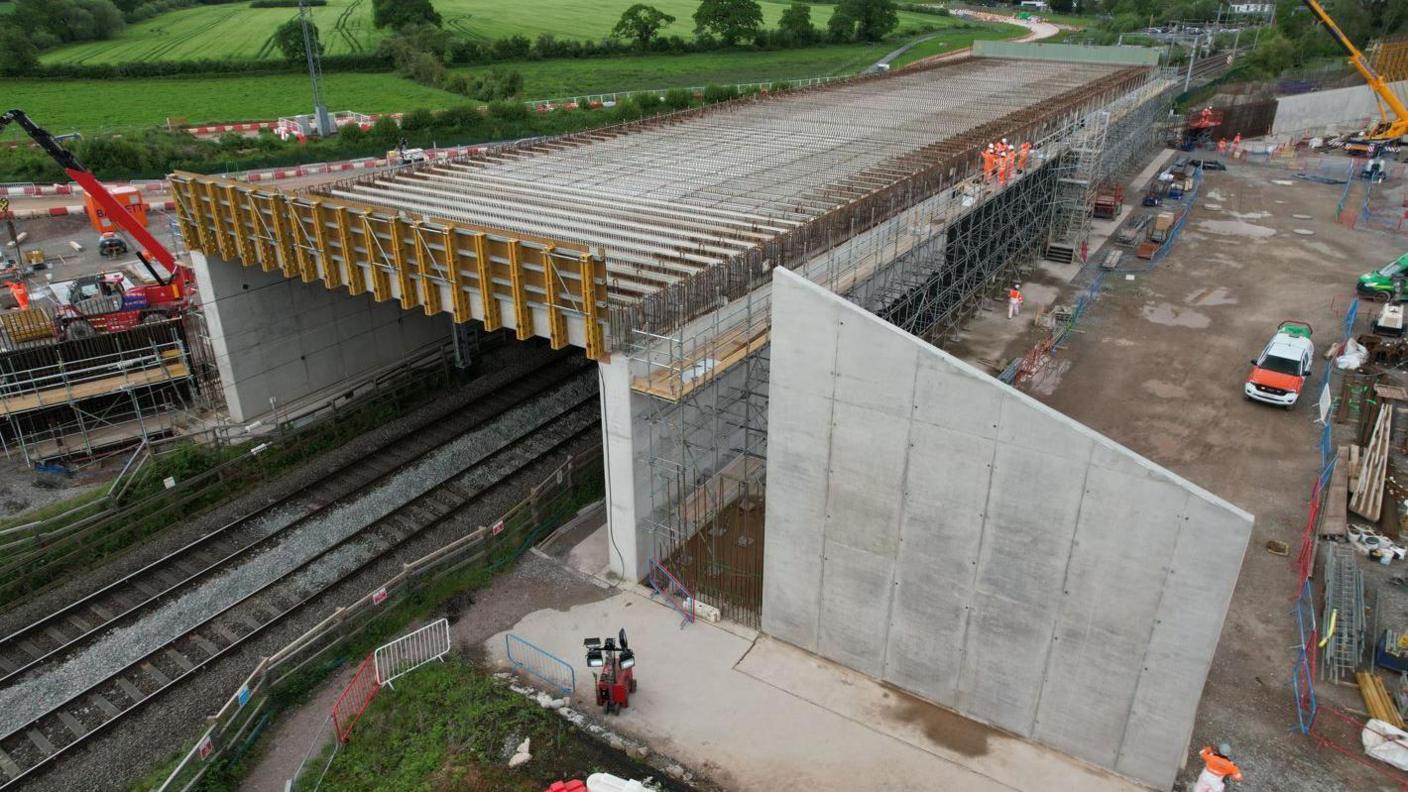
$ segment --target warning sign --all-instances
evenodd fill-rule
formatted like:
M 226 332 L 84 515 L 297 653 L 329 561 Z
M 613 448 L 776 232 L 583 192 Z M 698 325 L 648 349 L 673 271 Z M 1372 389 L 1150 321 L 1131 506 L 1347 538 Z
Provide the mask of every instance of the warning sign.
M 372 594 L 372 600 L 374 604 L 378 605 L 384 602 L 388 596 L 387 588 L 383 587 Z
M 197 747 L 197 753 L 200 759 L 207 760 L 212 754 L 214 749 L 213 742 L 209 735 L 205 735 Z
M 248 703 L 251 697 L 251 689 L 246 685 L 240 688 L 237 694 L 238 705 L 242 708 Z
M 500 534 L 505 528 L 505 524 L 503 520 L 500 520 L 491 527 L 491 534 L 496 535 Z

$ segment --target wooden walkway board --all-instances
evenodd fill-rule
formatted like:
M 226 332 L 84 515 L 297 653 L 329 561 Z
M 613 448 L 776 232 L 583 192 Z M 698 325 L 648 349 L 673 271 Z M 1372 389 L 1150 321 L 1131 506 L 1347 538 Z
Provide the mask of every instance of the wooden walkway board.
M 1350 464 L 1348 446 L 1339 446 L 1336 464 L 1329 484 L 1328 499 L 1323 509 L 1319 534 L 1323 537 L 1342 536 L 1347 533 L 1347 514 L 1349 491 Z
M 76 383 L 68 387 L 56 387 L 0 398 L 0 415 L 16 414 L 42 408 L 119 392 L 130 389 L 188 377 L 191 373 L 184 362 L 176 362 L 157 367 L 135 370 L 112 376 Z
M 669 400 L 679 400 L 768 344 L 770 337 L 768 326 L 749 332 L 750 327 L 740 326 L 721 334 L 701 352 L 697 352 L 682 362 L 680 369 L 660 368 L 647 377 L 635 377 L 632 383 L 633 390 Z M 686 379 L 685 372 L 691 375 Z

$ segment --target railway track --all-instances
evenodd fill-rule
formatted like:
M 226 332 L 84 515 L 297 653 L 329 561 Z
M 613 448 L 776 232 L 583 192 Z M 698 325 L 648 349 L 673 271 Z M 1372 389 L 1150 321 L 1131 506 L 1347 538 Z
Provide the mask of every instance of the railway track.
M 578 369 L 563 365 L 565 359 L 553 357 L 531 369 L 504 390 L 482 400 L 475 400 L 455 410 L 431 412 L 425 421 L 410 426 L 407 433 L 387 439 L 356 458 L 331 469 L 297 493 L 267 505 L 197 539 L 134 572 L 19 629 L 0 639 L 0 688 L 153 599 L 206 577 L 227 559 L 276 540 L 286 530 L 324 511 L 393 474 L 408 462 L 421 457 L 501 413 L 517 399 L 529 399 L 575 374 Z
M 593 430 L 598 419 L 595 389 L 587 387 L 588 369 L 549 362 L 483 400 L 478 400 L 437 422 L 434 438 L 403 436 L 373 449 L 370 455 L 333 470 L 307 490 L 217 530 L 97 592 L 6 637 L 0 645 L 13 668 L 0 684 L 17 690 L 8 719 L 0 718 L 0 788 L 11 788 L 50 769 L 72 751 L 173 691 L 183 682 L 299 612 L 330 588 L 348 580 L 415 536 L 448 525 L 489 491 L 534 461 Z M 281 563 L 285 540 L 297 551 L 297 531 L 318 521 L 336 523 L 346 511 L 372 499 L 378 484 L 416 479 L 425 472 L 436 477 L 411 498 L 395 500 L 387 512 L 367 514 L 368 522 L 325 544 L 286 570 L 258 566 Z M 104 643 L 148 619 L 169 625 L 170 612 L 180 612 L 184 597 L 204 598 L 211 606 L 157 640 L 133 647 L 106 666 L 88 660 L 109 653 Z M 251 526 L 298 499 L 302 514 L 271 533 Z M 467 455 L 454 443 L 468 439 L 489 444 Z M 225 597 L 210 599 L 206 586 L 226 585 Z M 248 568 L 256 578 L 235 589 Z M 34 686 L 53 688 L 41 696 L 28 694 Z M 448 459 L 455 466 L 441 476 Z

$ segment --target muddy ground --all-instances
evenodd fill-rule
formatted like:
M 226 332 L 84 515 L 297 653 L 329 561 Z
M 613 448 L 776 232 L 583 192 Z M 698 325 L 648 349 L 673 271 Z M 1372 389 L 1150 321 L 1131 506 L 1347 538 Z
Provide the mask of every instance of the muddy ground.
M 1025 388 L 1043 401 L 1256 515 L 1256 525 L 1202 699 L 1184 782 L 1191 789 L 1199 746 L 1228 740 L 1248 779 L 1239 789 L 1282 792 L 1399 789 L 1381 773 L 1298 734 L 1291 685 L 1291 666 L 1298 637 L 1291 610 L 1297 582 L 1293 562 L 1319 461 L 1315 404 L 1309 399 L 1289 411 L 1245 401 L 1241 391 L 1250 363 L 1283 319 L 1311 321 L 1319 351 L 1341 337 L 1340 319 L 1353 297 L 1354 276 L 1403 253 L 1408 240 L 1383 233 L 1347 229 L 1333 220 L 1341 187 L 1298 181 L 1281 169 L 1234 163 L 1227 173 L 1208 173 L 1199 200 L 1172 254 L 1150 272 L 1107 274 L 1101 295 L 1072 338 Z M 952 351 L 976 361 L 1005 362 L 1022 355 L 1043 332 L 1032 327 L 994 347 L 992 335 L 963 338 Z M 1038 288 L 1058 288 L 1067 303 L 1089 281 L 1087 272 L 1070 284 L 1040 269 L 1027 279 Z M 1357 756 L 1360 750 L 1355 732 L 1323 715 L 1319 725 Z M 1356 688 L 1321 684 L 1323 699 L 1362 710 Z M 1293 557 L 1273 556 L 1265 547 L 1270 539 L 1289 543 Z M 989 313 L 974 325 L 998 323 Z

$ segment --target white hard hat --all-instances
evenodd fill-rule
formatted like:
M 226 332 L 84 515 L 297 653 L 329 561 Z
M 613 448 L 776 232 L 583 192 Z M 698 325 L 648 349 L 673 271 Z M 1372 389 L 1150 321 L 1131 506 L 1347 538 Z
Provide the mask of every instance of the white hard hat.
M 1005 138 L 1002 138 L 1001 142 L 1005 144 L 1008 142 L 1008 139 L 1004 137 Z

